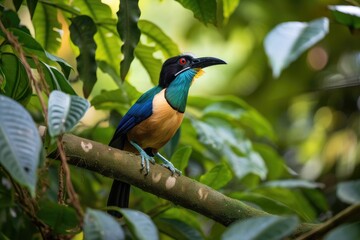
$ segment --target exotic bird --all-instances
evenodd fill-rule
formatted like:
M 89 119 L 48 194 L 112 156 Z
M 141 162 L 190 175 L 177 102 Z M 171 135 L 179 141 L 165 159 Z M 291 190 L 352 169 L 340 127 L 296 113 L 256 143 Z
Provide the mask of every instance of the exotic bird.
M 141 158 L 141 169 L 145 169 L 145 174 L 149 174 L 150 168 L 149 163 L 155 164 L 154 155 L 163 161 L 163 166 L 167 168 L 174 174 L 181 174 L 181 172 L 169 161 L 158 152 L 174 135 L 180 126 L 183 119 L 187 101 L 189 89 L 193 81 L 203 73 L 202 69 L 209 66 L 220 64 L 227 64 L 221 59 L 210 57 L 205 57 L 197 58 L 190 55 L 180 55 L 167 59 L 164 63 L 161 70 L 158 85 L 149 90 L 143 94 L 122 118 L 109 144 L 112 147 L 140 154 Z M 107 204 L 109 206 L 115 206 L 127 209 L 129 202 L 130 185 L 115 179 L 112 185 Z M 113 211 L 109 211 L 110 214 L 118 217 L 122 216 L 117 212 Z

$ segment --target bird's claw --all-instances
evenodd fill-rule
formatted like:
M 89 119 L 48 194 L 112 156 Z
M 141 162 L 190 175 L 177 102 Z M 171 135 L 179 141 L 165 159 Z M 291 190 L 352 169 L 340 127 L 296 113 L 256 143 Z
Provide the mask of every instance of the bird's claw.
M 175 173 L 179 175 L 180 177 L 182 174 L 182 172 L 176 168 L 175 169 L 174 165 L 170 162 L 166 163 L 163 163 L 162 166 L 168 169 L 172 172 L 172 175 L 176 174 Z
M 155 164 L 155 159 L 147 154 L 145 153 L 147 152 L 141 152 L 141 169 L 144 169 L 145 167 L 145 175 L 148 175 L 150 171 L 150 166 L 149 162 L 153 164 Z

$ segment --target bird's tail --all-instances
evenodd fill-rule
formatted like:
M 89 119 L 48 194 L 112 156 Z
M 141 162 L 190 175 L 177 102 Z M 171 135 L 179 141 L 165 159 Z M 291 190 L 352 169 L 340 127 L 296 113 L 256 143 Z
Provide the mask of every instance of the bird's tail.
M 114 206 L 122 208 L 128 208 L 129 202 L 130 186 L 128 183 L 122 182 L 118 180 L 114 180 L 111 189 L 108 199 L 107 204 L 107 206 Z M 115 217 L 119 217 L 118 218 L 122 216 L 119 212 L 111 210 L 109 210 L 108 213 Z

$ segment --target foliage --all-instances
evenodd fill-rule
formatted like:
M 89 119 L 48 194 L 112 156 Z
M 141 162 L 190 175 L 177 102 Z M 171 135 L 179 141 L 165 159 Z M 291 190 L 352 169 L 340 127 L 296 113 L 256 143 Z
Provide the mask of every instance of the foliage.
M 322 11 L 322 15 L 298 13 L 300 7 L 327 9 L 325 3 L 288 3 L 276 0 L 274 4 L 258 1 L 194 1 L 178 0 L 176 11 L 190 10 L 194 16 L 182 22 L 187 28 L 188 42 L 202 42 L 201 37 L 209 38 L 214 48 L 220 38 L 229 41 L 237 34 L 252 37 L 248 52 L 243 56 L 231 50 L 230 70 L 223 70 L 221 77 L 230 79 L 225 90 L 217 89 L 222 96 L 190 96 L 182 128 L 164 149 L 164 154 L 185 174 L 233 198 L 246 202 L 276 216 L 251 218 L 225 228 L 195 213 L 182 208 L 174 207 L 164 200 L 135 189 L 131 205 L 137 210 L 118 210 L 124 215 L 125 225 L 121 225 L 105 212 L 96 209 L 103 209 L 110 186 L 110 180 L 89 171 L 68 167 L 63 156 L 60 164 L 51 158 L 55 147 L 62 156 L 61 135 L 72 130 L 76 134 L 104 143 L 108 142 L 120 118 L 140 95 L 132 79 L 136 72 L 131 67 L 136 66 L 145 70 L 152 84 L 156 84 L 162 62 L 168 57 L 179 54 L 183 46 L 158 23 L 169 21 L 162 16 L 149 20 L 141 18 L 141 11 L 148 11 L 138 1 L 122 0 L 117 5 L 119 11 L 115 14 L 111 7 L 99 0 L 75 1 L 19 0 L 0 3 L 0 171 L 0 225 L 1 237 L 12 239 L 24 237 L 63 238 L 84 236 L 88 239 L 122 239 L 127 235 L 137 239 L 162 238 L 166 236 L 176 239 L 236 239 L 240 233 L 248 239 L 280 239 L 291 235 L 300 221 L 320 222 L 326 213 L 343 209 L 344 205 L 329 200 L 336 195 L 328 190 L 341 179 L 358 178 L 359 162 L 359 98 L 358 91 L 336 92 L 330 98 L 322 89 L 340 88 L 359 84 L 350 79 L 359 75 L 359 49 L 342 43 L 349 40 L 334 32 L 347 26 L 353 35 L 359 32 L 359 6 L 332 5 L 328 7 L 333 19 Z M 348 204 L 359 204 L 359 180 L 339 183 L 337 191 L 338 199 Z M 345 223 L 328 234 L 325 239 L 336 239 L 348 232 L 358 237 L 359 222 Z M 88 99 L 102 118 L 85 117 L 84 122 L 79 122 L 90 105 L 81 95 Z M 338 72 L 331 67 L 324 69 L 329 54 L 338 59 L 332 66 L 339 65 L 342 70 Z M 47 126 L 48 132 L 41 143 L 36 124 Z M 31 19 L 26 26 L 22 25 L 22 11 L 29 11 Z M 276 81 L 268 81 L 271 77 L 265 62 L 265 50 Z M 320 90 L 314 93 L 314 80 L 321 76 L 323 80 Z M 296 12 L 278 15 L 279 6 Z M 284 22 L 291 18 L 297 18 L 308 22 Z M 311 166 L 324 166 L 317 175 Z M 254 18 L 268 23 L 258 27 Z M 327 164 L 317 161 L 318 157 L 327 159 Z M 344 172 L 350 165 L 355 172 Z M 343 173 L 333 180 L 334 172 Z M 342 159 L 344 163 L 336 165 L 337 159 Z M 301 173 L 298 177 L 290 167 Z M 308 64 L 302 58 L 306 52 Z M 241 83 L 245 90 L 237 91 Z M 273 99 L 271 109 L 268 103 L 269 99 Z M 207 54 L 213 55 L 212 50 L 207 49 Z M 281 215 L 295 215 L 298 217 L 286 217 Z M 118 88 L 109 88 L 110 83 Z

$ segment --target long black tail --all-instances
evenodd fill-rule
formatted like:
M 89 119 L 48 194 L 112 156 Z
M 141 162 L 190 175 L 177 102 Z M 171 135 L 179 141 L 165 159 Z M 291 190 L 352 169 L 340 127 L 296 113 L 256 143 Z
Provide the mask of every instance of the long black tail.
M 118 180 L 114 180 L 112 184 L 111 190 L 108 198 L 107 205 L 108 206 L 116 206 L 122 208 L 128 208 L 129 203 L 130 191 L 130 186 L 128 183 L 122 182 Z M 119 212 L 110 210 L 109 209 L 108 213 L 115 217 L 121 218 L 120 217 L 122 216 Z
M 114 206 L 122 208 L 128 208 L 130 195 L 130 185 L 127 183 L 118 180 L 114 180 L 110 191 L 107 203 L 107 206 Z M 112 139 L 109 144 L 109 146 L 114 147 L 119 149 L 123 149 L 126 141 L 127 141 L 126 135 L 118 134 L 120 133 L 116 132 L 115 133 Z M 115 217 L 119 218 L 123 216 L 118 212 L 117 211 L 109 210 L 108 213 Z

